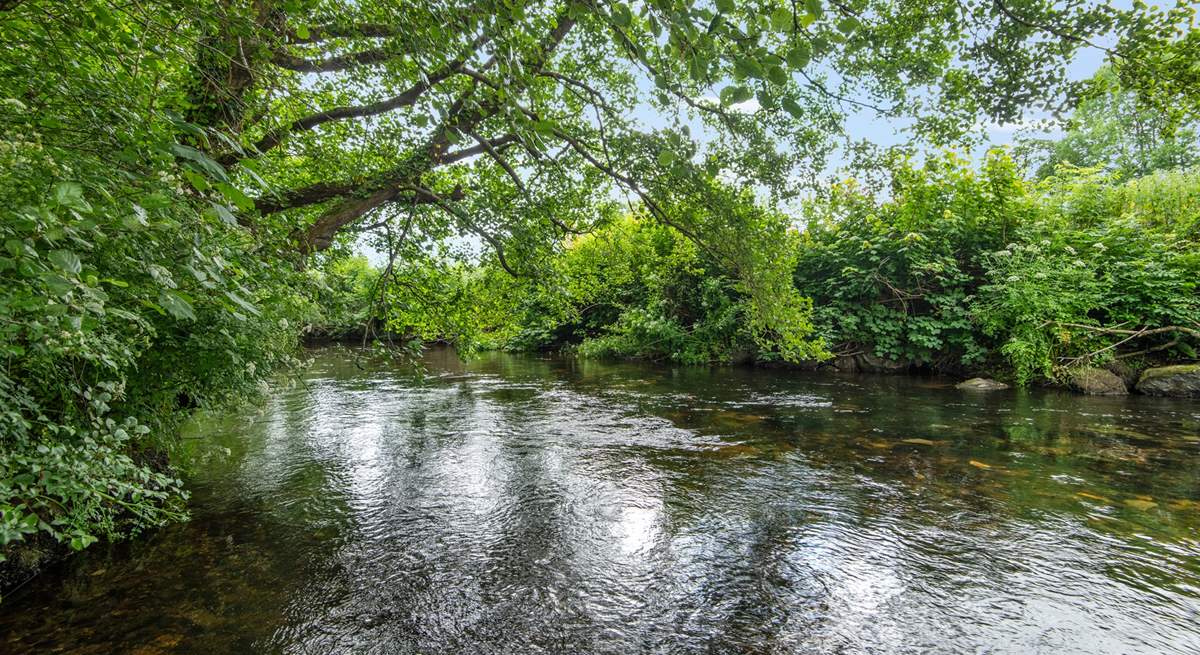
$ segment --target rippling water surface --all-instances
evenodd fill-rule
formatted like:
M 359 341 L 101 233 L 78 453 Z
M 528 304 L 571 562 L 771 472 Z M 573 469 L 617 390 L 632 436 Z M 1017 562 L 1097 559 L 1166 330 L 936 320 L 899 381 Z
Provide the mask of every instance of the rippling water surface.
M 1043 392 L 963 393 L 942 382 L 907 378 L 841 377 L 747 369 L 672 368 L 493 355 L 464 365 L 447 352 L 431 352 L 424 381 L 341 351 L 321 352 L 301 384 L 281 385 L 258 409 L 201 420 L 189 432 L 193 520 L 116 546 L 93 548 L 0 603 L 0 652 L 163 653 L 1200 653 L 1200 403 L 1142 398 L 1086 398 Z

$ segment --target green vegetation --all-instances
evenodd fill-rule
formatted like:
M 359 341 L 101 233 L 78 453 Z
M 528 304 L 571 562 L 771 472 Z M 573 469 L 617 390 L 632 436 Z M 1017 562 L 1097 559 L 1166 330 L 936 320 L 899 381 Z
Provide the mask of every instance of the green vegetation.
M 828 198 L 806 204 L 803 231 L 786 231 L 778 217 L 776 265 L 790 267 L 800 296 L 811 300 L 814 335 L 832 354 L 873 356 L 883 363 L 954 372 L 989 370 L 1022 382 L 1054 381 L 1070 366 L 1107 363 L 1141 357 L 1195 358 L 1200 328 L 1200 171 L 1164 172 L 1122 183 L 1102 171 L 1065 167 L 1040 183 L 1026 180 L 1006 152 L 993 151 L 979 170 L 950 154 L 915 167 L 904 161 L 896 166 L 891 200 L 880 202 L 851 180 L 835 186 Z M 626 218 L 568 244 L 553 266 L 556 275 L 513 294 L 516 304 L 501 315 L 516 317 L 515 323 L 491 328 L 495 342 L 517 349 L 574 347 L 583 355 L 664 359 L 685 363 L 728 362 L 753 355 L 758 360 L 792 359 L 753 337 L 749 297 L 726 268 L 671 229 L 644 218 Z M 820 356 L 816 348 L 801 357 Z
M 1088 93 L 1075 109 L 1064 135 L 1058 139 L 1025 139 L 1018 149 L 1025 155 L 1040 162 L 1036 172 L 1039 178 L 1050 177 L 1064 163 L 1081 168 L 1099 168 L 1115 173 L 1121 180 L 1145 176 L 1157 170 L 1187 168 L 1200 163 L 1200 134 L 1194 117 L 1189 120 L 1144 104 L 1135 92 L 1122 87 L 1110 69 L 1104 69 L 1090 81 Z
M 1196 183 L 1191 173 L 1159 173 L 1133 181 L 1065 169 L 1034 187 L 1004 157 L 991 158 L 979 175 L 952 159 L 895 167 L 891 201 L 882 190 L 820 184 L 830 153 L 844 144 L 846 117 L 861 110 L 908 121 L 915 145 L 957 144 L 981 119 L 1014 123 L 1030 112 L 1098 96 L 1064 73 L 1075 52 L 1104 41 L 1114 78 L 1133 95 L 1112 107 L 1171 107 L 1154 129 L 1183 136 L 1197 112 L 1194 64 L 1192 10 L 990 0 L 696 1 L 440 0 L 421 2 L 302 0 L 149 0 L 144 2 L 0 0 L 0 484 L 0 558 L 16 543 L 39 537 L 79 548 L 184 516 L 185 490 L 164 457 L 188 412 L 252 396 L 268 376 L 295 364 L 302 337 L 390 337 L 412 351 L 421 340 L 446 339 L 460 346 L 577 347 L 581 353 L 701 362 L 742 359 L 805 362 L 853 348 L 920 363 L 1005 364 L 1024 380 L 1052 374 L 1065 357 L 1113 357 L 1135 347 L 1161 357 L 1189 356 L 1194 334 L 1173 329 L 1195 320 Z M 805 209 L 804 233 L 779 209 L 805 192 L 819 194 Z M 1173 155 L 1117 164 L 1122 176 L 1181 160 Z M 377 267 L 356 255 L 365 244 L 384 261 Z M 861 144 L 853 152 L 879 160 L 887 153 Z

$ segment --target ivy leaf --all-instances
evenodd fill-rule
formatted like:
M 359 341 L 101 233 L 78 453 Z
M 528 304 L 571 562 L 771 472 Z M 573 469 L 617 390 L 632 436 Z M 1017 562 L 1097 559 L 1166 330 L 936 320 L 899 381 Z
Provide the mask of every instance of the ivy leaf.
M 158 296 L 158 304 L 174 317 L 181 320 L 195 320 L 196 316 L 193 308 L 190 302 L 179 293 L 174 291 L 162 291 Z

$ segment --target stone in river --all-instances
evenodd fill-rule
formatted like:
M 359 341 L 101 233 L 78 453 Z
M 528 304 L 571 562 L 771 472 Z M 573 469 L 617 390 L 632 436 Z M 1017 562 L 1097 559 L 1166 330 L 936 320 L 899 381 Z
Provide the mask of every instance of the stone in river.
M 994 380 L 983 378 L 972 378 L 956 385 L 956 388 L 964 390 L 982 391 L 1001 390 L 1008 389 L 1009 385 Z

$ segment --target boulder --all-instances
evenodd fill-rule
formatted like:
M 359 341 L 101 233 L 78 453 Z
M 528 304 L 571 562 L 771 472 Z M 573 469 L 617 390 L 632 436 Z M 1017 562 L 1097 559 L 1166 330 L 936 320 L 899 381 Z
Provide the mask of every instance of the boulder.
M 838 355 L 833 361 L 833 365 L 836 370 L 847 373 L 855 373 L 859 371 L 857 358 L 853 355 Z
M 1004 383 L 989 379 L 977 377 L 967 380 L 956 385 L 957 389 L 977 391 L 1007 390 L 1010 386 Z
M 1191 364 L 1152 368 L 1148 369 L 1142 373 L 1136 386 L 1137 391 L 1148 395 L 1178 397 L 1200 398 L 1200 364 Z
M 882 357 L 869 353 L 864 353 L 857 356 L 857 367 L 859 371 L 874 373 L 898 373 L 907 372 L 911 363 L 907 361 L 898 361 Z
M 1124 383 L 1127 389 L 1132 389 L 1136 386 L 1141 370 L 1130 364 L 1124 360 L 1112 360 L 1104 365 L 1104 368 L 1119 377 Z
M 1071 388 L 1081 393 L 1089 395 L 1127 395 L 1128 391 L 1124 382 L 1120 377 L 1108 370 L 1090 367 L 1081 367 L 1070 370 L 1068 380 Z

